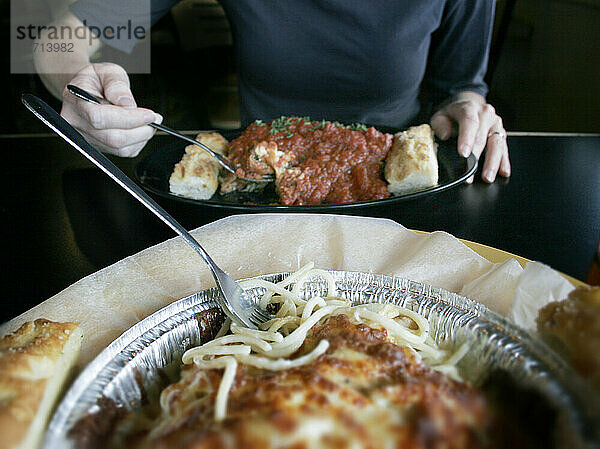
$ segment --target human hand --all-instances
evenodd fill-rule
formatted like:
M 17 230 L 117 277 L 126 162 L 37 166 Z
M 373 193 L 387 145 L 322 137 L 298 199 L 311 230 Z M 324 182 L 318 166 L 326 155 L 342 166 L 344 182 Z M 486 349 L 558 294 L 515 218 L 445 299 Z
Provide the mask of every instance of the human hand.
M 502 119 L 497 115 L 495 109 L 480 95 L 473 92 L 461 92 L 455 96 L 431 117 L 431 126 L 437 136 L 443 140 L 447 139 L 452 135 L 454 124 L 458 125 L 458 152 L 464 157 L 468 157 L 472 152 L 479 160 L 482 153 L 486 148 L 485 161 L 482 170 L 482 178 L 485 182 L 492 183 L 496 178 L 497 173 L 505 177 L 511 176 L 511 169 L 505 131 L 503 127 Z M 472 183 L 473 176 L 467 182 Z
M 66 120 L 83 134 L 90 143 L 102 151 L 122 157 L 135 157 L 154 134 L 156 129 L 146 125 L 153 122 L 162 123 L 162 117 L 151 110 L 144 108 L 138 108 L 131 92 L 128 75 L 123 68 L 115 64 L 107 63 L 97 63 L 87 65 L 76 74 L 69 83 L 79 87 L 106 101 L 106 104 L 96 105 L 77 98 L 64 88 L 62 96 L 63 100 L 61 114 Z

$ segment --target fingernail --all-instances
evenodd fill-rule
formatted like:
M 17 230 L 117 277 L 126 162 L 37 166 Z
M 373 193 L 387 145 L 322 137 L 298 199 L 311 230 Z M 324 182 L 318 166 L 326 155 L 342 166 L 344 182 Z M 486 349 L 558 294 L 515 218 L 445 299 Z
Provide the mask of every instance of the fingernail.
M 157 113 L 155 113 L 155 117 L 154 122 L 159 124 L 162 123 L 163 119 L 163 116 Z
M 116 105 L 117 105 L 125 107 L 135 107 L 136 105 L 134 99 L 130 96 L 125 95 L 123 96 L 119 96 L 116 101 Z
M 156 121 L 156 114 L 152 111 L 145 111 L 144 116 L 144 121 L 148 124 Z
M 483 177 L 485 181 L 490 183 L 494 182 L 495 178 L 495 175 L 493 171 L 489 170 L 488 170 L 483 173 Z
M 464 157 L 468 157 L 471 153 L 471 149 L 469 145 L 465 144 L 463 144 L 458 149 L 460 154 Z

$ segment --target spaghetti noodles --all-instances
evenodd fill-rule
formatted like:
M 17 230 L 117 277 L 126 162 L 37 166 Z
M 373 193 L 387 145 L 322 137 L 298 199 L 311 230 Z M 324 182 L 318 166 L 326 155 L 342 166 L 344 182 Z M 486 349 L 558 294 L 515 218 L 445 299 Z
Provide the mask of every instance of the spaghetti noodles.
M 243 289 L 260 288 L 267 290 L 258 303 L 263 309 L 273 304 L 279 304 L 279 308 L 273 319 L 263 324 L 260 330 L 253 330 L 239 326 L 227 320 L 214 340 L 186 351 L 182 359 L 184 364 L 193 364 L 202 369 L 225 369 L 215 398 L 214 417 L 217 422 L 226 418 L 228 395 L 234 381 L 238 364 L 245 364 L 262 370 L 281 371 L 311 363 L 327 351 L 330 342 L 322 339 L 310 352 L 299 357 L 292 357 L 303 344 L 308 333 L 314 326 L 325 321 L 328 317 L 343 314 L 354 324 L 364 324 L 372 328 L 385 330 L 390 343 L 408 347 L 428 365 L 456 380 L 461 380 L 455 365 L 468 350 L 463 344 L 453 355 L 440 348 L 430 336 L 428 321 L 420 315 L 406 308 L 393 304 L 367 304 L 353 305 L 349 300 L 339 297 L 334 278 L 329 272 L 315 268 L 311 262 L 279 283 L 272 283 L 258 278 L 240 282 Z M 300 295 L 305 282 L 316 277 L 323 279 L 326 284 L 325 295 L 312 295 L 306 300 Z M 167 406 L 168 401 L 160 401 L 163 408 Z

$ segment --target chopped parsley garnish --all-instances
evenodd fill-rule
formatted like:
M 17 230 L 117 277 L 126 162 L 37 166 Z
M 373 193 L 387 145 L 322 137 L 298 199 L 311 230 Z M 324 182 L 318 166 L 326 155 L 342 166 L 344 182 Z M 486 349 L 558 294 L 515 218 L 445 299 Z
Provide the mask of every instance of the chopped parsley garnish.
M 323 129 L 328 122 L 324 120 L 323 120 L 319 122 L 314 126 L 310 129 L 310 131 L 314 131 L 318 129 Z
M 368 129 L 367 125 L 360 123 L 356 123 L 349 125 L 347 128 L 354 130 L 363 131 L 367 131 Z
M 287 132 L 286 137 L 290 138 L 294 133 L 290 130 L 290 126 L 296 124 L 303 122 L 307 124 L 313 123 L 309 117 L 292 117 L 282 116 L 279 118 L 272 121 L 271 120 L 269 134 L 274 135 L 284 132 Z M 312 132 L 320 129 L 324 129 L 327 124 L 332 124 L 333 126 L 351 130 L 365 131 L 369 128 L 361 123 L 356 123 L 349 125 L 345 125 L 337 121 L 332 122 L 324 120 L 315 123 L 309 130 Z M 259 126 L 266 126 L 263 122 L 259 120 L 254 122 Z
M 269 132 L 273 135 L 287 130 L 290 124 L 294 123 L 298 119 L 291 117 L 281 116 L 280 118 L 276 119 L 271 122 L 271 127 Z

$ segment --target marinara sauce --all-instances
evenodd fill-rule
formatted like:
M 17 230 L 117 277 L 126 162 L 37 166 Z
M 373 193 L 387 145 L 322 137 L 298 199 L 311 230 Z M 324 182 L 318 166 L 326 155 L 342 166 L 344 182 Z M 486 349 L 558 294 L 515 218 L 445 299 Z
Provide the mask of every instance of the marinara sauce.
M 263 174 L 252 150 L 258 142 L 276 142 L 278 151 L 285 153 L 286 165 L 277 173 L 276 186 L 282 205 L 316 205 L 324 203 L 345 203 L 381 199 L 391 196 L 381 175 L 383 162 L 392 145 L 392 135 L 380 132 L 372 127 L 367 127 L 361 124 L 346 126 L 336 122 L 322 121 L 312 121 L 308 118 L 290 117 L 282 117 L 268 123 L 254 122 L 236 139 L 231 143 L 228 157 L 240 168 L 238 175 L 250 177 Z

